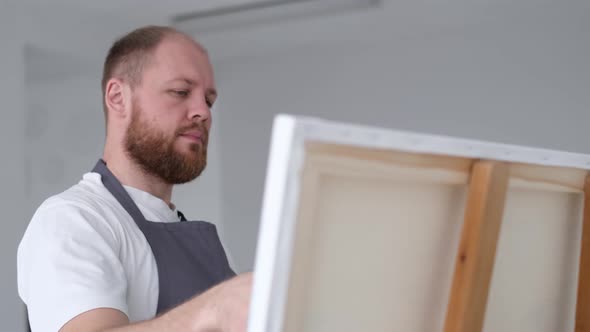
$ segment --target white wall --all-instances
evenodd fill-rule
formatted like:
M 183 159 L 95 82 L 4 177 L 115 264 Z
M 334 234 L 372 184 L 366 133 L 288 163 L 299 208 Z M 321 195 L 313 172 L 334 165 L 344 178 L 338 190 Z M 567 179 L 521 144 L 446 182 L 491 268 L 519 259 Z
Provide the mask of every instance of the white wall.
M 16 246 L 23 233 L 27 223 L 27 208 L 25 196 L 24 180 L 23 135 L 24 122 L 23 85 L 24 78 L 23 61 L 23 41 L 11 32 L 18 30 L 17 12 L 11 3 L 3 3 L 0 12 L 0 40 L 2 44 L 0 48 L 0 96 L 2 115 L 0 122 L 0 151 L 1 155 L 0 178 L 0 208 L 2 212 L 2 230 L 0 234 L 0 287 L 0 319 L 3 331 L 23 331 L 25 326 L 24 307 L 18 298 L 16 284 Z
M 527 0 L 465 1 L 389 0 L 380 9 L 290 22 L 217 33 L 195 34 L 204 41 L 214 59 L 222 104 L 217 115 L 220 123 L 223 196 L 222 208 L 229 246 L 242 270 L 251 269 L 253 262 L 272 118 L 278 112 L 308 115 L 385 127 L 590 153 L 590 145 L 586 144 L 590 102 L 590 1 L 549 1 Z

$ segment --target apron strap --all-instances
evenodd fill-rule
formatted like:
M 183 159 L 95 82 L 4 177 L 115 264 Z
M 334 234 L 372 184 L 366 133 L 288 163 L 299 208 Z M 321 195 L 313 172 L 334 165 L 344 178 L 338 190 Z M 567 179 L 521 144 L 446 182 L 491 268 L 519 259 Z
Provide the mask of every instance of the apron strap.
M 128 193 L 114 175 L 108 168 L 104 160 L 100 159 L 97 163 L 92 171 L 101 175 L 101 180 L 104 185 L 119 202 L 123 207 L 131 216 L 139 226 L 145 224 L 145 219 L 143 215 Z

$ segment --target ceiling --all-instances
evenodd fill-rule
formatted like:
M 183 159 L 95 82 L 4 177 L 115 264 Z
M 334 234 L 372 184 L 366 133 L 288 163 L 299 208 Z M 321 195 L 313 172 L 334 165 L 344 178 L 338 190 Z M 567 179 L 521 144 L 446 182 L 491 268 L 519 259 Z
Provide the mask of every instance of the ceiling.
M 97 1 L 59 0 L 52 0 L 49 7 L 46 1 L 40 0 L 23 0 L 19 2 L 26 8 L 33 10 L 41 6 L 45 9 L 52 7 L 61 10 L 66 10 L 73 14 L 77 12 L 90 12 L 94 11 L 105 14 L 122 15 L 126 15 L 136 17 L 144 16 L 150 18 L 156 16 L 162 16 L 166 17 L 189 11 L 199 11 L 215 9 L 222 7 L 229 6 L 240 5 L 248 3 L 259 2 L 260 0 L 182 0 L 152 1 L 148 2 L 144 0 L 123 0 L 115 1 L 111 0 Z
M 129 0 L 80 1 L 76 0 L 19 0 L 17 10 L 19 26 L 15 27 L 14 35 L 25 43 L 25 58 L 28 82 L 48 82 L 57 77 L 74 76 L 82 72 L 100 73 L 103 59 L 109 47 L 116 38 L 137 27 L 149 24 L 171 24 L 174 16 L 269 1 L 283 2 L 292 0 L 176 0 L 159 1 Z M 442 34 L 453 35 L 462 35 L 481 25 L 489 26 L 495 29 L 508 29 L 504 21 L 514 21 L 526 28 L 527 23 L 518 17 L 535 17 L 546 24 L 534 27 L 544 31 L 556 24 L 574 24 L 580 15 L 586 19 L 590 9 L 589 1 L 573 0 L 567 6 L 552 0 L 481 0 L 476 2 L 465 0 L 444 1 L 434 0 L 393 0 L 383 2 L 382 8 L 362 27 L 354 25 L 347 34 L 339 33 L 340 25 L 322 25 L 312 33 L 301 34 L 299 25 L 281 29 L 279 41 L 293 43 L 298 40 L 308 41 L 322 39 L 316 34 L 322 34 L 327 41 L 336 38 L 372 40 L 374 44 L 380 44 L 382 40 L 389 40 L 392 34 L 400 36 L 406 34 L 417 40 L 437 38 Z M 212 37 L 198 36 L 210 50 L 222 44 L 226 47 L 245 48 L 251 41 L 238 29 L 231 33 Z M 277 44 L 276 31 L 264 27 L 256 31 L 256 49 L 260 52 L 266 52 Z M 555 22 L 555 16 L 571 18 Z M 238 52 L 225 52 L 231 55 Z
M 256 2 L 261 0 L 187 0 L 147 1 L 137 0 L 99 1 L 55 0 L 50 2 L 39 0 L 23 0 L 17 3 L 17 12 L 20 17 L 20 26 L 14 28 L 21 39 L 34 50 L 40 50 L 58 56 L 62 54 L 68 58 L 75 58 L 85 61 L 93 62 L 103 58 L 110 44 L 119 36 L 139 26 L 150 24 L 170 24 L 172 18 L 176 15 L 210 10 Z

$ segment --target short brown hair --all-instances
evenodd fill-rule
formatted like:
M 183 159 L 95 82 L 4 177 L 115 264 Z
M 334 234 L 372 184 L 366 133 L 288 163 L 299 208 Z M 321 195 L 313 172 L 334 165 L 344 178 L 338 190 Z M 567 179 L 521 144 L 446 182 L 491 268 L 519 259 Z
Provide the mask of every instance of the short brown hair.
M 124 79 L 133 87 L 140 85 L 143 70 L 153 52 L 166 36 L 174 34 L 183 34 L 174 28 L 163 26 L 155 26 L 151 25 L 136 29 L 121 37 L 111 46 L 104 63 L 102 82 L 101 82 L 105 119 L 107 119 L 108 109 L 104 102 L 104 98 L 106 91 L 106 85 L 109 80 L 114 77 L 120 77 Z

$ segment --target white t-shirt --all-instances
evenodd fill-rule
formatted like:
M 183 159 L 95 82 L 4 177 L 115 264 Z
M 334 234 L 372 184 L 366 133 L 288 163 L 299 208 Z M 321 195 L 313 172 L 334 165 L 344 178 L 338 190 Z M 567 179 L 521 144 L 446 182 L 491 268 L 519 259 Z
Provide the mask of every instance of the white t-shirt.
M 64 192 L 47 199 L 36 211 L 19 246 L 17 257 L 18 287 L 19 295 L 27 305 L 32 331 L 58 331 L 63 325 L 76 316 L 91 309 L 102 308 L 115 308 L 126 314 L 132 322 L 155 318 L 159 289 L 156 262 L 147 240 L 131 217 L 103 185 L 99 173 L 86 173 L 80 182 Z M 146 218 L 151 221 L 168 222 L 179 220 L 177 213 L 162 200 L 146 192 L 125 186 L 125 188 Z

